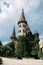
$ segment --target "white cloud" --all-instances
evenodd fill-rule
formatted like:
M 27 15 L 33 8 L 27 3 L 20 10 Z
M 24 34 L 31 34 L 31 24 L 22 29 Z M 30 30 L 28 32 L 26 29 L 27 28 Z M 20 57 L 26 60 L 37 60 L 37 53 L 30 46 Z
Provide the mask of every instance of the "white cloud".
M 6 31 L 0 28 L 0 37 L 7 36 L 8 36 L 7 33 L 8 32 L 4 32 Z M 1 36 L 1 34 L 2 34 L 2 35 Z
M 11 42 L 11 40 L 6 42 L 4 41 L 1 43 L 4 45 L 5 45 Z
M 19 1 L 15 0 L 13 1 L 13 5 L 17 11 L 18 10 L 19 10 L 23 8 L 25 9 L 25 13 L 29 12 L 32 8 L 33 7 L 37 7 L 39 4 L 39 0 L 28 0 L 30 1 L 22 0 L 17 0 Z
M 9 3 L 9 8 L 6 8 L 2 3 L 2 14 L 1 12 L 0 17 L 3 23 L 3 20 L 2 19 L 6 20 L 7 19 L 10 17 L 12 17 L 12 15 L 15 14 L 14 17 L 16 14 L 15 13 L 18 11 L 16 10 L 20 11 L 20 9 L 24 8 L 25 9 L 25 13 L 26 13 L 31 10 L 31 8 L 35 6 L 35 7 L 38 6 L 39 2 L 39 0 L 31 0 L 27 1 L 27 2 L 26 4 L 25 0 L 12 0 L 14 1 L 10 0 L 7 0 L 5 1 Z
M 43 39 L 43 35 L 38 36 L 41 38 L 39 39 Z
M 2 44 L 5 45 L 9 43 L 10 42 L 7 42 L 3 41 Z
M 2 35 L 0 35 L 1 38 L 3 36 L 3 33 L 1 27 L 0 29 L 0 34 L 2 34 Z
M 5 20 L 9 18 L 14 14 L 12 13 L 15 13 L 14 9 L 12 5 L 10 5 L 9 8 L 3 7 L 2 8 L 2 13 L 0 15 L 0 21 L 1 19 L 3 23 L 3 18 Z
M 6 6 L 2 5 L 2 13 L 0 13 L 0 24 L 3 25 L 3 22 L 5 26 L 7 25 L 9 29 L 9 31 L 8 32 L 10 32 L 11 31 L 11 26 L 9 27 L 8 24 L 11 24 L 12 26 L 15 24 L 16 26 L 17 22 L 14 21 L 17 21 L 18 19 L 17 19 L 17 16 L 19 18 L 18 12 L 19 12 L 19 14 L 21 13 L 21 9 L 23 8 L 26 14 L 28 14 L 30 16 L 30 19 L 31 19 L 30 21 L 34 21 L 32 23 L 35 22 L 36 23 L 36 21 L 38 21 L 40 17 L 41 14 L 41 12 L 40 15 L 35 13 L 33 10 L 37 9 L 38 6 L 39 6 L 40 3 L 40 0 L 28 0 L 28 1 L 27 0 L 6 0 L 7 3 L 9 3 L 9 8 L 6 8 Z M 4 30 L 5 31 L 5 34 L 3 34 L 3 35 L 8 36 L 6 35 L 7 33 L 6 33 L 6 29 L 4 28 L 5 30 Z M 3 32 L 3 28 L 1 28 L 2 30 L 1 32 Z M 4 22 L 11 22 L 7 24 L 7 23 Z M 2 35 L 2 33 L 1 34 L 0 36 Z M 29 19 L 28 17 L 27 18 Z M 12 24 L 13 23 L 13 25 Z M 4 0 L 3 0 L 4 1 Z M 32 12 L 33 11 L 33 12 Z M 42 16 L 41 16 L 42 17 Z M 17 19 L 17 20 L 16 19 Z M 38 23 L 38 22 L 37 22 Z M 37 24 L 36 24 L 37 25 Z M 4 26 L 3 27 L 4 27 Z M 33 26 L 32 26 L 33 27 Z M 37 27 L 37 26 L 36 26 Z

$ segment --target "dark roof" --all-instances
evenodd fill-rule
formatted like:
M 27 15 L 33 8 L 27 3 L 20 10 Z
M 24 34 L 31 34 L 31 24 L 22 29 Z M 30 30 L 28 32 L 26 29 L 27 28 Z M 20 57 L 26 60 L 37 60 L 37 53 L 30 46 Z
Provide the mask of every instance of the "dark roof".
M 14 38 L 15 39 L 16 38 L 15 31 L 15 26 L 12 33 L 12 34 L 10 38 L 10 39 Z
M 18 20 L 18 24 L 22 22 L 25 22 L 27 25 L 27 22 L 25 18 L 24 12 L 23 8 L 21 14 L 19 21 Z

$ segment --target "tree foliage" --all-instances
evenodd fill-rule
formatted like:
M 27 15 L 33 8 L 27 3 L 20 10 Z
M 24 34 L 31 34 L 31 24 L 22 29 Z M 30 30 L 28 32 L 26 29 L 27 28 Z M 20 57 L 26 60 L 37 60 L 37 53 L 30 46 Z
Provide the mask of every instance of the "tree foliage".
M 31 49 L 29 51 L 29 45 L 27 39 L 24 37 L 20 37 L 17 42 L 17 46 L 15 52 L 18 58 L 21 57 L 28 57 L 29 55 L 29 53 Z
M 11 42 L 7 44 L 6 47 L 6 55 L 7 57 L 11 57 L 14 56 L 15 46 L 14 47 L 14 42 Z
M 14 42 L 11 42 L 7 44 L 3 46 L 4 45 L 0 46 L 0 56 L 10 57 L 14 56 L 15 47 L 14 46 Z
M 39 48 L 38 57 L 41 58 L 42 56 L 42 48 Z
M 2 42 L 0 40 L 0 46 L 2 46 Z
M 3 46 L 1 41 L 0 44 L 0 56 L 10 57 L 14 56 L 12 57 L 16 56 L 16 57 L 21 59 L 23 57 L 31 57 L 31 56 L 36 58 L 37 57 L 38 58 L 39 45 L 39 42 L 37 41 L 33 41 L 36 43 L 29 42 L 34 40 L 34 35 L 30 32 L 29 32 L 26 37 L 22 37 L 24 36 L 18 38 L 17 40 L 16 49 L 15 46 L 15 42 L 10 42 L 7 44 Z

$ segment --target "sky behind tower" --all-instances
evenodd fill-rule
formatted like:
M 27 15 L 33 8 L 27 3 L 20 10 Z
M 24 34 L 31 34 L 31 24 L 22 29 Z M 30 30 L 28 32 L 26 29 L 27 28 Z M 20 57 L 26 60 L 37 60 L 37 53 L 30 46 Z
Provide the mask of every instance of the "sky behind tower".
M 43 39 L 43 0 L 27 0 L 29 1 L 25 0 L 0 0 L 0 40 L 3 41 L 9 41 L 10 39 L 10 37 L 14 27 L 15 25 L 16 33 L 16 37 L 18 34 L 18 20 L 19 20 L 22 8 L 24 9 L 25 16 L 29 26 L 30 26 L 32 32 L 35 33 L 33 32 L 37 30 L 38 31 L 40 35 L 40 39 Z

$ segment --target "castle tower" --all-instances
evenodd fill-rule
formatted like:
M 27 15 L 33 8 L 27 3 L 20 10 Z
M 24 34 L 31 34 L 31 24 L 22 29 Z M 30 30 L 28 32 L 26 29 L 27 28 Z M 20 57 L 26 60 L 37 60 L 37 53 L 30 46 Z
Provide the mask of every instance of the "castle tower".
M 19 20 L 18 23 L 18 36 L 26 36 L 26 35 L 30 30 L 30 28 L 28 26 L 26 19 L 25 20 L 24 10 L 22 9 L 21 15 Z
M 12 34 L 10 38 L 13 42 L 14 41 L 16 40 L 15 30 L 15 26 L 12 33 Z

